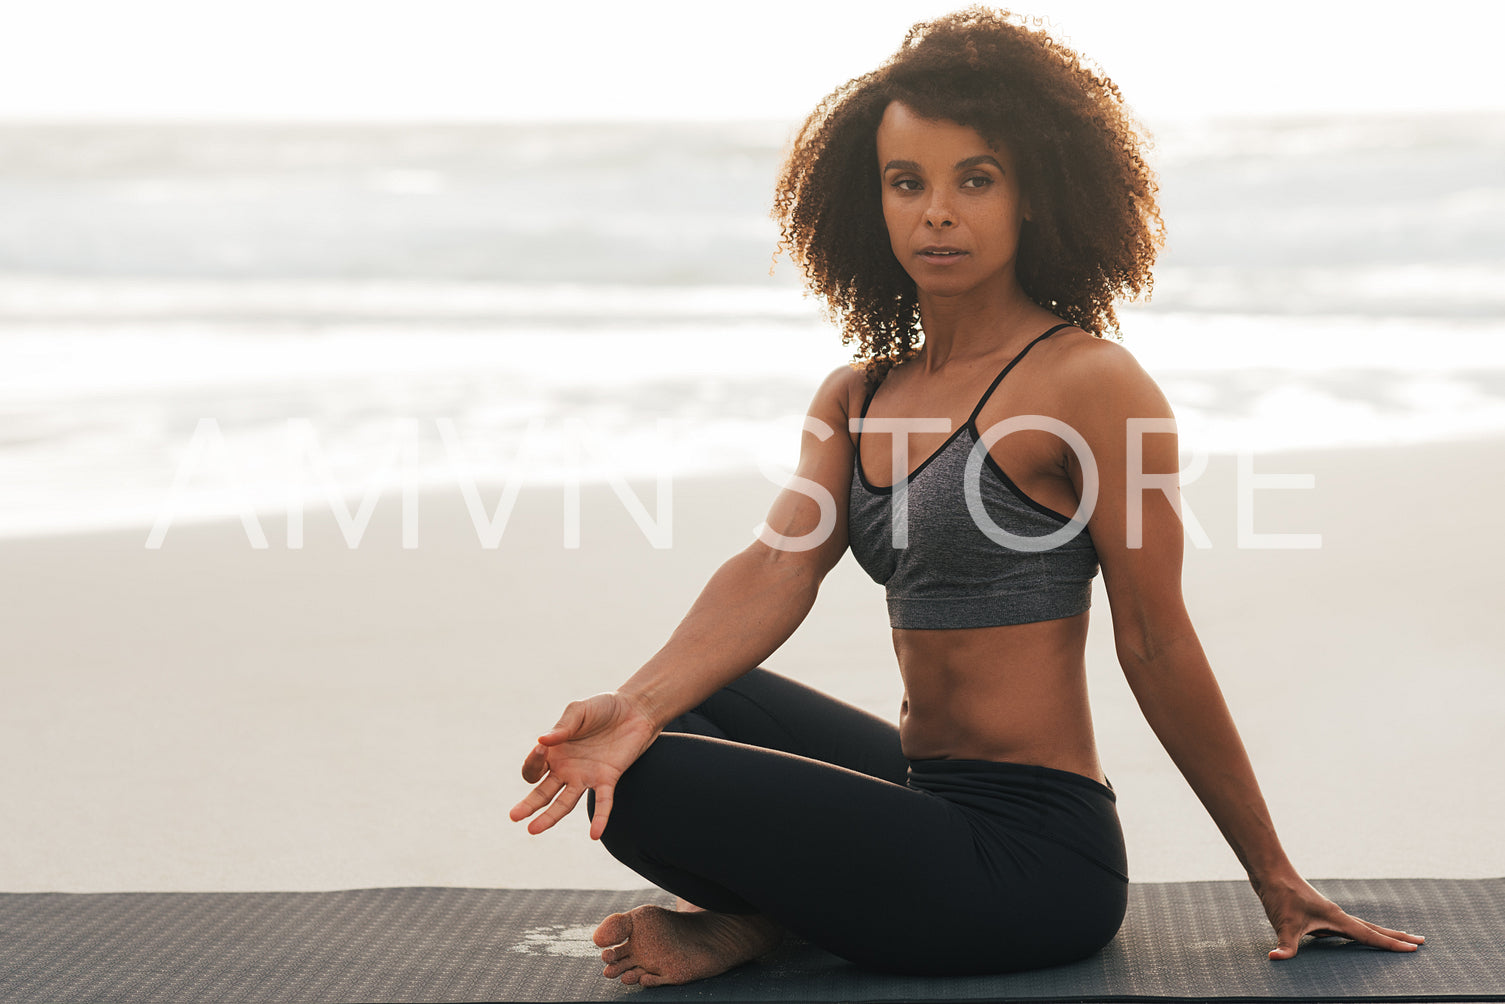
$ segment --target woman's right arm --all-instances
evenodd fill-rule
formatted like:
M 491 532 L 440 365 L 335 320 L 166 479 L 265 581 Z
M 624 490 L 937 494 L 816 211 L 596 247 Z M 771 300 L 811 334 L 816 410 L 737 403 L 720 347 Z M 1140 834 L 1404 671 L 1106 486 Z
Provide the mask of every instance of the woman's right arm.
M 756 541 L 729 559 L 715 572 L 667 643 L 615 692 L 571 703 L 556 726 L 542 735 L 523 763 L 523 777 L 536 788 L 509 813 L 518 822 L 548 807 L 527 829 L 541 833 L 569 813 L 587 789 L 595 789 L 597 803 L 590 835 L 598 840 L 605 827 L 616 779 L 649 746 L 669 721 L 699 704 L 728 683 L 760 664 L 790 637 L 812 608 L 820 583 L 847 548 L 847 495 L 852 475 L 853 451 L 848 431 L 849 404 L 861 389 L 861 376 L 845 366 L 824 380 L 810 408 L 795 476 L 775 500 Z

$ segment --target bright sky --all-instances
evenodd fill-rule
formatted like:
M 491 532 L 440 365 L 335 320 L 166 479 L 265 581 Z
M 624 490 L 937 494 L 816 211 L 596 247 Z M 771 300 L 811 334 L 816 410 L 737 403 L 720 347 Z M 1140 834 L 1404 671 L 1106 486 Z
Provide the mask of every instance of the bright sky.
M 89 118 L 648 119 L 799 118 L 836 84 L 871 68 L 896 47 L 910 23 L 962 6 L 961 0 L 757 0 L 737 4 L 703 0 L 577 0 L 565 3 L 468 0 L 14 0 L 0 16 L 0 118 Z M 1505 33 L 1505 4 L 1472 0 L 1432 0 L 1424 5 L 1336 0 L 1263 0 L 1259 4 L 1185 0 L 1035 0 L 1021 11 L 1044 17 L 1114 78 L 1141 116 L 1151 121 L 1219 114 L 1505 108 L 1496 47 Z

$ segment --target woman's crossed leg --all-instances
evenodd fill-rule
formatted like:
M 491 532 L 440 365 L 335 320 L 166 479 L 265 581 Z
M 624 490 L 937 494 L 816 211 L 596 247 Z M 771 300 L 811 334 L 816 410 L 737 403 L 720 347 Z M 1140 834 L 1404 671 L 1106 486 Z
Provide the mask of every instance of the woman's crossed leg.
M 977 964 L 978 940 L 997 904 L 977 904 L 978 858 L 974 829 L 952 803 L 905 785 L 908 763 L 900 751 L 897 729 L 877 717 L 762 669 L 755 669 L 673 723 L 620 779 L 603 842 L 618 859 L 655 884 L 705 909 L 690 914 L 649 906 L 607 918 L 595 933 L 610 977 L 649 986 L 703 978 L 744 962 L 774 946 L 786 929 L 861 965 L 904 971 L 953 971 Z

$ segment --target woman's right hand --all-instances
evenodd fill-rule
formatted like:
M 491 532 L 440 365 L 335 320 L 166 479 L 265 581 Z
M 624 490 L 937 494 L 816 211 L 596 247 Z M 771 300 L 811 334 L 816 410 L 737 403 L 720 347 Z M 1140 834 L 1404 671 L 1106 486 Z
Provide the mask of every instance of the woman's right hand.
M 568 704 L 557 725 L 538 738 L 538 745 L 524 758 L 522 777 L 536 787 L 508 813 L 512 821 L 521 821 L 548 807 L 527 825 L 529 834 L 542 833 L 569 813 L 588 789 L 595 790 L 595 811 L 590 830 L 591 839 L 599 839 L 605 829 L 612 804 L 614 788 L 622 773 L 652 744 L 661 730 L 642 707 L 626 696 L 613 691 Z

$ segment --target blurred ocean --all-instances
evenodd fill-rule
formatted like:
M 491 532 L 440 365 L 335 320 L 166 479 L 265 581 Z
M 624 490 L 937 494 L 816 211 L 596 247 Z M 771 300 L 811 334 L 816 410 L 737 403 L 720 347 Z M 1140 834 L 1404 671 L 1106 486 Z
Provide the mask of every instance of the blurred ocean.
M 226 515 L 241 499 L 262 509 L 402 484 L 540 482 L 790 467 L 797 449 L 799 420 L 820 377 L 849 357 L 786 261 L 769 274 L 776 233 L 766 214 L 787 125 L 57 125 L 0 125 L 0 535 L 152 523 L 171 497 L 181 514 Z M 1170 238 L 1151 303 L 1123 311 L 1124 341 L 1161 382 L 1179 414 L 1184 449 L 1214 451 L 1425 441 L 1505 432 L 1505 115 L 1204 123 L 1159 130 L 1155 155 Z

